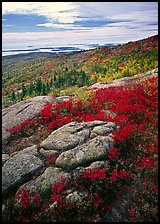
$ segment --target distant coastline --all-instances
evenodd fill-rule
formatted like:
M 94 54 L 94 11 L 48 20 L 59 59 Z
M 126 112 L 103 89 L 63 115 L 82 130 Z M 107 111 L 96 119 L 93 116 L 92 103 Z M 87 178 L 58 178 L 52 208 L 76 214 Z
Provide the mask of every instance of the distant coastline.
M 97 44 L 87 44 L 81 45 L 83 44 L 78 44 L 74 46 L 65 46 L 47 47 L 41 47 L 27 46 L 27 48 L 23 49 L 8 49 L 2 50 L 2 57 L 6 56 L 10 56 L 19 54 L 36 53 L 50 53 L 52 54 L 72 52 L 79 51 L 87 50 L 96 48 L 100 47 L 109 46 L 113 46 L 116 44 L 105 44 L 101 45 Z

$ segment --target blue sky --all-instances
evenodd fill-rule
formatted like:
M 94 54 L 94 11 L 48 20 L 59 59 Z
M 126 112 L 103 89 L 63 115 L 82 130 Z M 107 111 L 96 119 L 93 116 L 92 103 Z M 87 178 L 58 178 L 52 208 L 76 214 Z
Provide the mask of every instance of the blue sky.
M 16 48 L 14 49 L 24 48 L 30 45 L 37 47 L 77 44 L 89 44 L 124 43 L 140 39 L 146 38 L 153 35 L 158 34 L 158 2 L 2 2 L 2 49 Z

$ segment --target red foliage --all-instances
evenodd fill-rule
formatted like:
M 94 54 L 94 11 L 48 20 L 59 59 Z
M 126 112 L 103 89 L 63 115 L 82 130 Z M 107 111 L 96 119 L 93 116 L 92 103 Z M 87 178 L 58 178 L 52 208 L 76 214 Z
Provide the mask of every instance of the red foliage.
M 124 170 L 120 170 L 119 173 L 116 168 L 112 173 L 109 179 L 111 183 L 112 182 L 116 182 L 118 178 L 123 179 L 129 179 L 133 176 L 131 174 L 126 172 L 126 170 L 122 169 Z
M 64 199 L 61 197 L 61 194 L 63 189 L 65 185 L 65 180 L 62 178 L 61 182 L 57 183 L 56 181 L 53 185 L 52 188 L 51 200 L 53 202 L 51 203 L 56 202 L 62 203 Z
M 56 157 L 54 154 L 51 154 L 49 157 L 49 163 L 53 165 L 55 163 Z
M 52 104 L 48 102 L 47 102 L 44 107 L 41 111 L 40 113 L 42 116 L 42 117 L 45 121 L 49 121 L 51 118 L 52 120 L 52 116 L 53 118 L 51 107 L 52 109 Z
M 119 154 L 120 154 L 117 149 L 113 148 L 109 148 L 108 151 L 108 157 L 110 160 L 117 159 L 118 159 Z
M 95 180 L 99 179 L 100 180 L 104 180 L 106 177 L 105 170 L 98 168 L 97 170 L 96 168 L 90 169 L 89 168 L 84 170 L 84 175 L 83 173 L 84 177 L 84 178 L 89 179 L 94 182 Z
M 41 204 L 40 196 L 36 193 L 34 193 L 31 197 L 30 192 L 30 190 L 22 188 L 17 194 L 17 198 L 19 201 L 19 205 L 24 209 L 25 209 L 33 202 L 39 205 Z

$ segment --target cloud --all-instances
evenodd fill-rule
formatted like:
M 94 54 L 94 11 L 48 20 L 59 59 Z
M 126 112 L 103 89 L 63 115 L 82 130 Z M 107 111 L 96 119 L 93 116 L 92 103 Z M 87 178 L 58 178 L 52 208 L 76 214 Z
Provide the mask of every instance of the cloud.
M 96 22 L 96 20 L 107 20 L 111 19 L 126 20 L 135 19 L 136 14 L 139 17 L 141 14 L 141 18 L 146 20 L 148 15 L 152 19 L 158 16 L 158 2 L 2 2 L 2 15 L 11 13 L 20 14 L 35 14 L 41 16 L 45 16 L 48 20 L 49 23 L 74 23 L 80 21 L 84 21 L 90 20 Z
M 25 24 L 17 23 L 13 23 L 15 25 L 14 30 L 11 29 L 2 34 L 3 45 L 9 45 L 29 43 L 34 44 L 59 44 L 82 43 L 80 44 L 89 43 L 123 43 L 128 41 L 132 41 L 144 38 L 158 33 L 158 2 L 2 2 L 2 12 L 4 19 L 7 19 L 8 25 L 12 23 L 11 19 L 9 21 L 9 14 L 12 19 L 15 22 L 14 16 L 19 15 L 25 15 L 24 17 Z M 15 32 L 20 31 L 23 24 L 23 32 Z M 42 31 L 40 32 L 35 32 L 35 30 Z M 29 19 L 25 16 L 30 16 L 30 19 Z
M 151 36 L 151 31 L 147 30 L 143 30 L 139 29 L 140 30 L 132 29 L 129 33 L 127 27 L 120 27 L 117 31 L 117 27 L 101 27 L 99 28 L 95 28 L 88 30 L 66 30 L 65 32 L 61 31 L 47 32 L 32 32 L 16 33 L 18 32 L 12 33 L 6 33 L 2 34 L 3 44 L 4 47 L 18 44 L 18 45 L 22 44 L 24 47 L 24 42 L 28 45 L 41 46 L 45 45 L 50 45 L 56 46 L 54 45 L 77 44 L 84 44 L 97 43 L 101 44 L 110 43 L 124 43 L 137 40 Z M 152 35 L 156 35 L 158 31 L 152 31 Z
M 7 25 L 4 26 L 6 27 L 14 27 L 14 25 L 7 24 Z
M 75 9 L 75 5 L 74 2 L 3 2 L 2 5 L 2 14 L 12 14 L 10 13 L 19 14 L 36 14 L 41 16 L 45 16 L 49 21 L 56 21 L 66 23 L 71 22 L 71 23 L 75 21 L 74 17 L 78 15 L 78 13 Z M 63 10 L 63 13 L 60 12 Z
M 89 28 L 87 27 L 82 27 L 79 25 L 75 25 L 71 24 L 61 23 L 62 24 L 58 23 L 57 24 L 55 23 L 45 23 L 41 24 L 37 24 L 36 26 L 43 27 L 51 27 L 56 29 L 60 29 L 61 31 L 61 29 L 68 30 L 74 30 L 79 29 L 77 30 L 84 29 L 85 30 Z

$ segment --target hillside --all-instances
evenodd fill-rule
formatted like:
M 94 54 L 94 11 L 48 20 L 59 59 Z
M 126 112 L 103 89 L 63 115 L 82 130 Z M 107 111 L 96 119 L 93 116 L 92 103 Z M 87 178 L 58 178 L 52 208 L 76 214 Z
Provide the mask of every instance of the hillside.
M 59 55 L 43 54 L 31 54 L 12 56 L 3 57 L 3 83 L 2 87 L 3 97 L 2 120 L 2 218 L 4 222 L 85 222 L 158 222 L 158 35 L 146 39 L 117 46 L 107 47 L 80 52 L 69 53 Z
M 86 86 L 99 82 L 110 82 L 115 79 L 125 77 L 133 76 L 133 75 L 151 70 L 158 66 L 158 35 L 134 42 L 130 42 L 122 45 L 105 47 L 84 51 L 71 53 L 59 54 L 57 55 L 44 53 L 44 54 L 39 53 L 9 56 L 7 56 L 2 58 L 2 102 L 3 108 L 25 99 L 40 95 L 45 95 L 49 94 L 57 96 L 60 94 L 60 90 L 68 88 L 76 85 L 80 87 L 85 85 Z
M 3 221 L 28 222 L 59 222 L 63 221 L 114 222 L 158 222 L 158 216 L 158 94 L 158 68 L 149 72 L 116 80 L 111 83 L 101 83 L 91 86 L 84 91 L 84 87 L 79 88 L 78 98 L 70 97 L 60 97 L 38 96 L 18 103 L 2 110 L 2 124 L 3 130 L 2 139 L 2 209 Z

